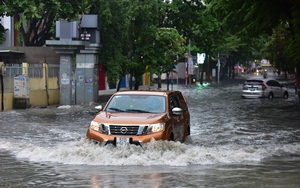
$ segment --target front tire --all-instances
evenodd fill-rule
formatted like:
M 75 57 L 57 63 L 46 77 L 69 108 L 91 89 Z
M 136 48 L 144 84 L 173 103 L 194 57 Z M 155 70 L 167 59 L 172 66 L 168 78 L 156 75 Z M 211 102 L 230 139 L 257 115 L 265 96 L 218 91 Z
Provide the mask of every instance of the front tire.
M 283 96 L 284 99 L 288 99 L 289 95 L 288 97 L 288 92 L 285 92 Z
M 169 139 L 169 141 L 174 141 L 174 136 L 172 132 Z
M 188 126 L 187 129 L 186 133 L 186 137 L 190 135 L 190 126 Z

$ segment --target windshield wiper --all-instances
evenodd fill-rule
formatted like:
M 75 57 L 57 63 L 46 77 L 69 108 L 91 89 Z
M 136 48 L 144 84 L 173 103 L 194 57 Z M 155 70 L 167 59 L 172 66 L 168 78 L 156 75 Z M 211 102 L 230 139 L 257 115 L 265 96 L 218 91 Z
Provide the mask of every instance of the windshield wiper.
M 127 109 L 124 111 L 129 112 L 134 112 L 147 113 L 151 113 L 148 111 L 137 109 Z
M 124 112 L 124 111 L 118 108 L 109 108 L 109 110 L 113 110 L 119 112 Z

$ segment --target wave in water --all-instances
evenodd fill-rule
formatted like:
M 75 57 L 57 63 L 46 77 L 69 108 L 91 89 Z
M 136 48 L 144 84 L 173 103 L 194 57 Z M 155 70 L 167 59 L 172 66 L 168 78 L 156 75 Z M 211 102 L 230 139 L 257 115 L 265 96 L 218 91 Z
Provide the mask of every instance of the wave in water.
M 255 162 L 259 162 L 269 158 L 292 155 L 300 152 L 300 145 L 296 144 L 273 145 L 259 146 L 244 146 L 233 144 L 210 147 L 198 146 L 176 142 L 160 141 L 152 141 L 146 144 L 142 147 L 133 145 L 120 147 L 108 146 L 99 146 L 83 138 L 82 139 L 45 147 L 39 146 L 32 143 L 14 143 L 8 140 L 0 140 L 0 149 L 9 151 L 18 158 L 26 159 L 33 162 L 47 162 L 67 164 L 85 165 L 124 166 L 134 165 L 137 166 L 152 166 L 156 165 L 179 166 L 199 165 L 218 164 L 229 164 Z

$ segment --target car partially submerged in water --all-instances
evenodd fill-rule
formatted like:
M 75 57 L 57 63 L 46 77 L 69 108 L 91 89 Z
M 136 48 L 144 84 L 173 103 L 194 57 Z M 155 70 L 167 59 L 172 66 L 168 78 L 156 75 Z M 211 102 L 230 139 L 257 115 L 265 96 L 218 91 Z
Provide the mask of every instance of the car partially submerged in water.
M 102 145 L 112 144 L 116 146 L 121 145 L 134 144 L 142 146 L 145 143 L 149 142 L 153 139 L 158 140 L 179 141 L 184 142 L 190 133 L 190 116 L 187 104 L 183 94 L 179 91 L 162 91 L 120 91 L 113 94 L 104 107 L 98 106 L 99 111 L 90 123 L 86 134 L 87 138 Z
M 249 79 L 244 82 L 242 90 L 242 98 L 283 98 L 288 99 L 289 95 L 287 88 L 282 84 L 278 81 L 273 79 L 260 79 L 256 78 L 254 79 Z

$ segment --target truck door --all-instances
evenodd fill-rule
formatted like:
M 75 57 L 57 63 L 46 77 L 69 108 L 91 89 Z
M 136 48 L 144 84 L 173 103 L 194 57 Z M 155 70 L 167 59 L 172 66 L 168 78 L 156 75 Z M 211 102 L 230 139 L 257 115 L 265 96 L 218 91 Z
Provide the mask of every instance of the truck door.
M 184 119 L 182 114 L 180 115 L 176 115 L 172 113 L 172 109 L 176 107 L 180 107 L 179 104 L 178 98 L 177 98 L 176 94 L 170 94 L 169 98 L 170 102 L 169 100 L 170 107 L 169 108 L 171 112 L 170 113 L 172 121 L 173 130 L 174 136 L 174 141 L 181 141 L 182 139 L 184 127 L 184 124 L 183 119 Z

